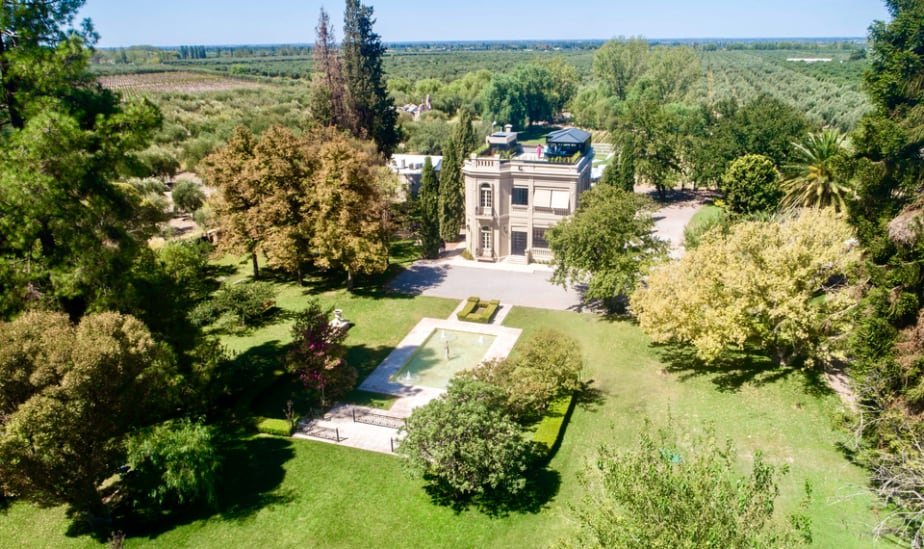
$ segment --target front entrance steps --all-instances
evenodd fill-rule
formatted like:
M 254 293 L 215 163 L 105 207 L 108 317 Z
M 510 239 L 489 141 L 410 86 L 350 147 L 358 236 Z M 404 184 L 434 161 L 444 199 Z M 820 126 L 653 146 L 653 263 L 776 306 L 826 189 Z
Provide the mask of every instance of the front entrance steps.
M 528 265 L 527 255 L 508 255 L 503 259 L 503 263 L 519 265 Z

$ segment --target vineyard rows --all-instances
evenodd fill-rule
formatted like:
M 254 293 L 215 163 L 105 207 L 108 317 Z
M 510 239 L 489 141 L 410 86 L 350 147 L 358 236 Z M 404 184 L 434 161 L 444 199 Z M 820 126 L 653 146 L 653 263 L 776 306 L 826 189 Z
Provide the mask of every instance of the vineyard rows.
M 853 128 L 864 113 L 871 108 L 859 88 L 859 75 L 853 83 L 848 77 L 818 78 L 815 67 L 806 68 L 804 63 L 773 59 L 752 52 L 734 51 L 718 51 L 714 52 L 701 52 L 701 59 L 706 76 L 697 94 L 712 102 L 735 98 L 740 103 L 746 103 L 764 94 L 768 95 L 793 106 L 819 122 L 845 131 Z

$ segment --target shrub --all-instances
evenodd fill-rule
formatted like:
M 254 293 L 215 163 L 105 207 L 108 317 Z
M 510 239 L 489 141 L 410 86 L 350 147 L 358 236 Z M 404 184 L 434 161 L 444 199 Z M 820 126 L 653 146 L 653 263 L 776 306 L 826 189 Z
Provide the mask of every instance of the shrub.
M 291 435 L 292 430 L 288 421 L 284 419 L 266 418 L 258 417 L 256 427 L 257 431 L 264 434 L 287 437 Z
M 220 313 L 228 312 L 235 316 L 242 325 L 247 326 L 256 325 L 274 304 L 275 291 L 269 282 L 259 282 L 240 283 L 222 287 L 216 294 L 214 298 L 215 305 Z
M 721 189 L 725 194 L 728 207 L 732 212 L 741 214 L 768 213 L 776 209 L 783 195 L 782 189 L 772 160 L 762 155 L 750 154 L 738 158 L 731 163 L 722 177 Z
M 499 300 L 494 300 L 483 302 L 477 297 L 470 297 L 465 305 L 457 314 L 457 318 L 464 321 L 481 323 L 486 324 L 490 323 L 499 306 Z
M 205 195 L 199 185 L 193 181 L 185 180 L 176 183 L 173 190 L 172 194 L 175 210 L 183 212 L 191 213 L 201 208 L 205 200 Z
M 507 407 L 523 422 L 533 421 L 542 417 L 553 400 L 572 393 L 580 387 L 580 372 L 583 366 L 579 345 L 576 340 L 553 330 L 539 330 L 527 343 L 523 352 L 514 358 L 489 361 L 474 369 L 465 371 L 461 375 L 496 385 L 504 390 L 507 396 Z

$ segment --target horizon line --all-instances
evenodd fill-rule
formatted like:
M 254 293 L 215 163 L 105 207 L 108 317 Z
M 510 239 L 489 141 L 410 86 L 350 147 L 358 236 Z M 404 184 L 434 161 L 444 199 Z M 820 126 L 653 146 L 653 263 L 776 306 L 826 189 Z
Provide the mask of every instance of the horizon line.
M 737 37 L 670 37 L 648 38 L 640 36 L 648 42 L 673 41 L 692 41 L 715 42 L 725 41 L 748 42 L 771 42 L 776 41 L 787 42 L 834 41 L 869 41 L 867 36 L 821 36 Z M 515 43 L 541 43 L 545 42 L 564 43 L 602 43 L 619 38 L 636 38 L 620 36 L 609 38 L 547 38 L 509 39 L 409 40 L 382 41 L 383 46 L 396 45 L 435 44 Z M 242 47 L 313 46 L 314 42 L 281 42 L 275 43 L 200 44 L 192 43 L 169 45 L 134 44 L 125 46 L 96 46 L 97 49 L 142 48 L 168 49 L 175 49 L 186 46 L 204 47 L 209 48 Z

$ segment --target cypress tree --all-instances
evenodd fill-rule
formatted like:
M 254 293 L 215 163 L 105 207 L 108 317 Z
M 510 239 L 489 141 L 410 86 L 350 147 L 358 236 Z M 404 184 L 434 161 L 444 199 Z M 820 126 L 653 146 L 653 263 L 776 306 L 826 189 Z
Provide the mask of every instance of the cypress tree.
M 361 4 L 359 0 L 347 0 L 344 18 L 344 37 L 342 45 L 343 69 L 345 83 L 355 123 L 352 129 L 354 135 L 363 139 L 371 139 L 375 141 L 379 152 L 386 157 L 390 157 L 400 138 L 397 122 L 397 112 L 387 92 L 382 64 L 382 60 L 385 50 L 379 35 L 372 30 L 375 21 L 373 17 L 373 8 Z
M 421 179 L 421 184 L 418 196 L 416 213 L 423 257 L 429 259 L 438 258 L 441 241 L 440 233 L 439 198 L 439 184 L 429 156 L 427 156 L 424 161 Z
M 628 192 L 634 192 L 635 178 L 635 145 L 634 138 L 631 134 L 627 134 L 623 139 L 618 158 L 618 170 L 615 174 L 615 185 Z
M 445 147 L 439 181 L 439 205 L 440 233 L 442 238 L 447 241 L 455 241 L 458 237 L 464 218 L 464 177 L 462 169 L 466 155 L 474 146 L 475 138 L 472 126 L 472 117 L 469 111 L 463 109 L 459 122 L 454 129 Z

